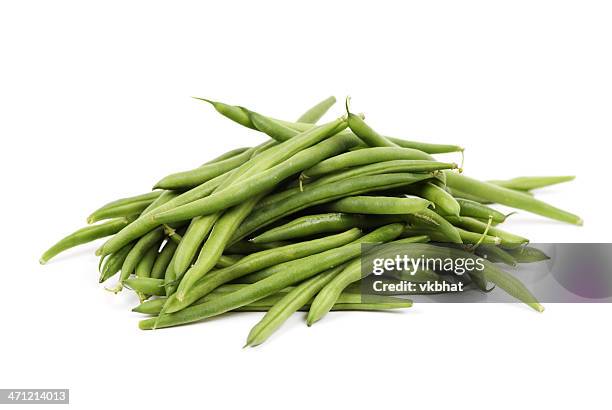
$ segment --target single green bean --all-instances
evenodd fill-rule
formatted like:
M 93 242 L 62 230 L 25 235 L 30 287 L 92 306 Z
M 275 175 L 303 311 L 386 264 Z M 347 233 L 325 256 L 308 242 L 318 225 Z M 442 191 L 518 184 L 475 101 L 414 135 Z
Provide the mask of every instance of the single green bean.
M 578 216 L 560 209 L 520 192 L 502 187 L 450 172 L 446 172 L 448 185 L 452 188 L 456 188 L 464 192 L 493 201 L 493 202 L 519 209 L 560 221 L 582 226 L 583 220 Z
M 121 285 L 135 270 L 137 264 L 144 256 L 150 248 L 161 241 L 164 235 L 164 232 L 162 228 L 158 228 L 148 233 L 138 240 L 130 251 L 122 266 L 119 284 L 117 291 L 121 290 Z
M 294 195 L 282 203 L 266 206 L 258 209 L 251 214 L 237 230 L 232 239 L 232 243 L 241 239 L 253 232 L 270 224 L 283 217 L 309 207 L 332 201 L 350 195 L 356 195 L 371 191 L 388 189 L 408 185 L 427 179 L 430 175 L 422 174 L 396 173 L 398 174 L 384 174 L 351 178 L 332 184 L 319 186 Z
M 108 219 L 124 217 L 132 217 L 137 216 L 143 212 L 154 200 L 149 199 L 133 202 L 132 202 L 101 209 L 90 215 L 87 220 L 88 224 L 90 224 Z
M 297 121 L 298 122 L 314 124 L 321 119 L 326 112 L 335 104 L 336 100 L 335 96 L 331 96 L 316 104 L 299 117 Z
M 505 250 L 500 248 L 499 246 L 482 244 L 475 250 L 476 254 L 494 263 L 501 262 L 509 266 L 514 267 L 517 265 L 516 259 L 509 253 Z
M 239 155 L 248 150 L 252 148 L 250 147 L 240 147 L 242 148 L 237 148 L 226 152 L 203 164 L 201 165 L 206 165 L 211 164 L 225 160 L 236 156 Z
M 362 243 L 391 241 L 403 231 L 403 224 L 392 224 L 380 228 L 352 243 L 317 254 L 296 260 L 276 265 L 277 273 L 270 277 L 213 301 L 189 307 L 179 312 L 161 315 L 156 318 L 142 320 L 139 325 L 141 329 L 150 329 L 154 327 L 165 327 L 178 325 L 196 321 L 221 314 L 245 305 L 275 293 L 284 288 L 307 279 L 323 271 L 339 265 L 359 255 Z
M 291 242 L 284 241 L 280 241 L 267 243 L 256 243 L 250 240 L 241 240 L 225 248 L 225 252 L 228 253 L 240 254 L 245 255 L 270 249 L 274 249 L 291 244 Z
M 226 268 L 233 265 L 242 259 L 244 257 L 241 255 L 222 255 L 219 259 L 217 263 L 216 268 Z
M 527 176 L 525 177 L 518 177 L 507 180 L 490 180 L 489 183 L 511 189 L 525 191 L 541 188 L 557 184 L 574 180 L 576 176 Z
M 63 238 L 43 253 L 39 260 L 40 264 L 45 264 L 52 258 L 62 252 L 69 249 L 82 244 L 88 243 L 97 239 L 112 235 L 118 232 L 125 227 L 129 225 L 132 219 L 124 217 L 115 219 L 96 225 L 84 227 Z
M 413 214 L 426 210 L 432 203 L 425 199 L 415 197 L 405 198 L 386 197 L 374 196 L 352 196 L 340 199 L 330 203 L 324 207 L 333 212 L 339 212 L 363 214 L 402 215 Z
M 494 222 L 500 223 L 505 221 L 506 217 L 507 216 L 494 209 L 480 203 L 467 199 L 457 198 L 457 202 L 459 203 L 460 207 L 460 216 L 478 218 L 483 220 L 487 220 L 491 217 Z
M 452 243 L 461 244 L 463 241 L 459 232 L 452 224 L 432 210 L 426 209 L 423 211 L 407 216 L 407 220 L 413 224 L 420 225 L 425 224 L 430 229 L 437 230 L 442 237 L 446 238 L 446 241 Z
M 289 245 L 282 247 L 253 253 L 241 259 L 235 264 L 226 268 L 211 271 L 205 276 L 186 294 L 182 302 L 172 295 L 165 309 L 168 313 L 179 311 L 187 307 L 216 288 L 230 281 L 246 275 L 250 273 L 276 265 L 302 258 L 348 244 L 361 236 L 361 231 L 355 228 L 339 234 Z

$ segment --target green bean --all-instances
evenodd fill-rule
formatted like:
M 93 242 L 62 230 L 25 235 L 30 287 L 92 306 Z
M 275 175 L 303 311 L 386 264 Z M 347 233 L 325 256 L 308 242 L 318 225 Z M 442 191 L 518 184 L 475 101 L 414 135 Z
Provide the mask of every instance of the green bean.
M 101 213 L 104 214 L 109 209 L 137 202 L 148 201 L 154 201 L 161 193 L 161 191 L 152 191 L 147 193 L 135 196 L 123 198 L 116 200 L 110 202 L 97 209 L 93 212 L 90 215 L 87 219 L 87 223 L 92 223 L 96 221 L 102 219 L 97 216 Z
M 216 265 L 216 268 L 226 268 L 233 265 L 242 259 L 244 257 L 241 255 L 222 255 L 219 259 Z
M 316 205 L 328 202 L 350 195 L 356 195 L 371 191 L 387 189 L 412 184 L 426 179 L 431 176 L 424 174 L 418 174 L 398 173 L 396 174 L 383 174 L 372 176 L 350 178 L 334 184 L 324 185 L 307 190 L 291 197 L 281 203 L 262 207 L 253 212 L 243 223 L 233 236 L 232 242 L 238 241 L 253 232 L 283 217 L 303 209 Z
M 284 288 L 307 279 L 323 271 L 343 263 L 359 255 L 362 243 L 391 241 L 403 231 L 403 224 L 391 224 L 378 229 L 354 242 L 337 248 L 296 260 L 280 264 L 275 266 L 277 273 L 270 277 L 213 301 L 189 307 L 179 312 L 161 315 L 156 318 L 140 321 L 140 329 L 150 329 L 154 327 L 167 327 L 197 321 L 224 313 L 275 293 Z
M 203 98 L 195 97 L 194 98 L 211 104 L 215 109 L 217 111 L 224 116 L 244 126 L 252 129 L 256 129 L 251 122 L 248 116 L 245 112 L 241 107 L 229 105 L 224 103 L 211 100 Z
M 328 283 L 324 285 L 313 301 L 307 317 L 307 322 L 308 326 L 319 320 L 330 311 L 332 307 L 346 287 L 352 283 L 358 281 L 372 272 L 372 266 L 374 259 L 379 258 L 383 259 L 389 257 L 389 254 L 395 254 L 395 249 L 391 248 L 392 252 L 388 252 L 389 247 L 376 247 L 365 254 L 348 263 L 344 269 L 333 277 Z M 428 236 L 418 236 L 391 242 L 391 244 L 411 244 L 428 241 Z M 362 261 L 366 263 L 366 268 L 362 270 Z
M 446 219 L 450 221 L 454 225 L 476 233 L 484 233 L 486 229 L 489 235 L 498 237 L 501 241 L 501 245 L 505 247 L 518 247 L 529 242 L 529 239 L 507 232 L 495 227 L 487 227 L 487 224 L 473 218 L 467 217 L 459 217 L 447 216 Z
M 284 200 L 293 195 L 306 189 L 358 176 L 362 176 L 380 174 L 414 172 L 430 172 L 440 170 L 456 168 L 456 164 L 443 163 L 435 161 L 413 160 L 395 160 L 354 167 L 330 173 L 309 183 L 306 187 L 296 186 L 289 188 L 269 196 L 262 200 L 257 207 L 260 207 Z M 301 177 L 300 182 L 304 181 Z
M 448 184 L 451 188 L 456 188 L 464 192 L 493 201 L 497 203 L 519 209 L 560 221 L 578 225 L 582 225 L 583 221 L 580 217 L 536 199 L 520 192 L 470 178 L 455 173 L 447 172 Z
M 123 217 L 133 217 L 142 213 L 154 200 L 149 199 L 133 202 L 132 202 L 101 209 L 90 215 L 87 220 L 87 223 L 90 224 L 104 220 Z
M 518 177 L 507 180 L 490 180 L 489 183 L 510 189 L 525 191 L 541 188 L 557 184 L 574 180 L 575 176 L 529 176 L 527 177 Z
M 384 197 L 374 196 L 354 196 L 343 198 L 327 204 L 325 207 L 331 211 L 338 212 L 365 214 L 378 214 L 389 215 L 400 214 L 404 215 L 417 213 L 427 209 L 432 203 L 425 199 L 415 197 L 405 198 Z
M 406 148 L 384 147 L 378 147 L 374 148 L 367 148 L 349 152 L 327 159 L 308 169 L 302 173 L 302 178 L 312 178 L 348 168 L 363 165 L 375 164 L 381 162 L 400 160 L 420 160 L 435 161 L 431 156 L 423 152 L 414 149 Z
M 146 295 L 163 296 L 165 295 L 164 280 L 147 277 L 135 277 L 133 278 L 129 278 L 124 281 L 124 285 L 128 287 L 138 293 Z
M 345 245 L 361 237 L 361 231 L 355 228 L 342 233 L 322 238 L 298 243 L 274 249 L 253 253 L 243 258 L 235 264 L 229 267 L 218 270 L 214 270 L 197 282 L 195 286 L 185 294 L 182 302 L 175 297 L 170 297 L 168 303 L 165 308 L 168 313 L 175 312 L 183 309 L 221 285 L 250 273 L 276 265 L 302 258 L 331 249 Z
M 346 107 L 348 125 L 351 130 L 356 135 L 369 146 L 374 147 L 397 147 L 398 145 L 388 140 L 387 138 L 380 135 L 367 124 L 365 122 L 361 117 L 350 112 L 349 107 L 349 98 L 347 96 L 345 105 Z
M 476 254 L 492 262 L 501 262 L 509 266 L 514 267 L 517 265 L 516 259 L 509 253 L 505 250 L 500 248 L 499 246 L 491 245 L 480 245 L 475 251 Z
M 453 215 L 460 216 L 460 205 L 454 197 L 444 189 L 433 183 L 429 182 L 424 182 L 426 183 L 416 185 L 410 188 L 409 191 L 432 202 L 440 213 L 448 215 Z
M 160 244 L 156 244 L 149 249 L 138 263 L 135 269 L 135 273 L 137 277 L 147 278 L 151 277 L 151 272 L 157 256 Z
M 297 131 L 269 118 L 255 112 L 248 111 L 248 115 L 253 125 L 260 131 L 277 141 L 282 142 L 286 141 L 299 134 L 299 131 Z
M 163 178 L 154 185 L 154 189 L 160 188 L 173 190 L 182 189 L 190 189 L 234 169 L 248 161 L 256 148 L 252 148 L 240 154 L 224 160 L 209 164 L 207 164 L 191 170 L 171 174 Z
M 458 233 L 462 243 L 471 244 L 475 244 L 482 240 L 482 243 L 486 244 L 499 245 L 501 242 L 500 238 L 488 235 L 479 234 L 455 227 L 456 232 Z M 449 240 L 447 235 L 429 226 L 417 226 L 407 228 L 403 236 L 428 235 L 433 241 L 440 242 L 448 242 Z
M 171 240 L 166 240 L 166 242 L 156 259 L 151 271 L 151 277 L 158 279 L 164 278 L 166 270 L 179 244 Z
M 279 301 L 273 305 L 263 318 L 252 328 L 247 338 L 246 346 L 256 346 L 262 343 L 268 339 L 274 331 L 278 329 L 290 316 L 305 305 L 327 284 L 339 273 L 343 270 L 345 265 L 340 265 L 339 267 L 333 268 L 317 275 L 305 281 L 294 288 Z
M 105 260 L 101 272 L 99 279 L 99 283 L 103 283 L 111 277 L 120 271 L 125 259 L 134 245 L 134 243 L 129 243 L 122 248 L 116 252 L 109 255 Z
M 538 262 L 551 259 L 550 257 L 540 250 L 536 248 L 528 246 L 515 249 L 507 249 L 506 252 L 510 254 L 518 263 L 531 263 Z
M 323 100 L 308 110 L 298 118 L 297 122 L 307 123 L 314 124 L 321 119 L 322 116 L 335 104 L 336 100 L 335 96 L 331 96 Z
M 258 252 L 270 249 L 273 249 L 291 244 L 291 242 L 284 241 L 280 241 L 267 243 L 255 243 L 252 241 L 241 240 L 225 248 L 225 253 L 230 253 L 246 255 L 251 253 Z
M 40 264 L 45 264 L 52 258 L 60 253 L 73 247 L 93 241 L 116 233 L 125 227 L 129 225 L 132 219 L 123 217 L 111 220 L 97 225 L 89 226 L 80 229 L 63 238 L 43 253 L 39 260 Z
M 161 194 L 146 208 L 142 211 L 141 215 L 145 215 L 147 214 L 178 196 L 177 192 L 165 190 L 166 191 L 161 191 Z
M 241 184 L 231 186 L 209 196 L 158 215 L 157 219 L 163 222 L 173 222 L 190 218 L 198 215 L 209 214 L 241 202 L 248 198 L 274 188 L 279 182 L 300 171 L 307 168 L 324 159 L 344 151 L 354 145 L 355 141 L 353 138 L 345 138 L 341 136 L 336 136 L 319 143 L 296 154 L 284 162 L 244 180 Z
M 120 291 L 122 283 L 134 272 L 137 264 L 144 256 L 149 249 L 157 243 L 162 240 L 164 234 L 163 229 L 158 228 L 148 233 L 138 240 L 127 256 L 122 266 L 119 284 L 115 291 Z
M 220 215 L 216 213 L 212 214 L 193 218 L 185 234 L 176 251 L 176 255 L 174 259 L 174 270 L 180 275 L 184 274 L 191 264 L 198 250 L 209 234 Z
M 425 223 L 428 228 L 437 230 L 448 242 L 459 244 L 464 243 L 459 232 L 452 224 L 435 212 L 428 209 L 425 209 L 420 212 L 407 216 L 408 221 L 414 224 Z
M 274 242 L 311 236 L 323 233 L 337 232 L 355 227 L 362 227 L 366 218 L 362 215 L 355 215 L 339 213 L 326 213 L 315 215 L 307 215 L 296 219 L 286 224 L 271 229 L 253 238 L 249 243 L 260 244 L 274 243 Z
M 483 220 L 487 220 L 491 217 L 494 222 L 500 223 L 505 221 L 506 216 L 500 212 L 493 209 L 487 206 L 474 201 L 465 199 L 457 198 L 457 202 L 459 203 L 460 207 L 460 216 L 478 218 Z
M 252 148 L 250 147 L 240 147 L 242 148 L 237 148 L 226 152 L 203 164 L 204 165 L 212 164 L 215 163 L 220 162 L 229 158 L 231 158 L 241 154 L 246 151 Z

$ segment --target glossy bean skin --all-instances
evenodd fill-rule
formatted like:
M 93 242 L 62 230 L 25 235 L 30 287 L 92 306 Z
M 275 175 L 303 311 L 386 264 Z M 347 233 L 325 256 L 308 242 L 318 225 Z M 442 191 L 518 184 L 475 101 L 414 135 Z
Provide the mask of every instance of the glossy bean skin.
M 357 195 L 371 191 L 388 189 L 417 183 L 430 177 L 426 174 L 418 174 L 399 173 L 395 174 L 385 174 L 370 176 L 350 178 L 335 184 L 325 185 L 313 188 L 292 196 L 278 205 L 274 204 L 257 209 L 248 217 L 235 233 L 232 242 L 238 241 L 253 232 L 270 224 L 283 217 L 306 208 L 335 200 L 350 195 Z
M 244 180 L 241 184 L 229 187 L 209 196 L 158 215 L 157 219 L 165 223 L 178 221 L 215 212 L 240 203 L 250 197 L 272 189 L 281 181 L 298 172 L 326 158 L 345 151 L 354 145 L 356 141 L 352 138 L 345 138 L 341 136 L 332 137 L 309 148 L 305 149 L 291 157 L 286 161 Z
M 302 178 L 312 178 L 353 167 L 397 160 L 415 160 L 434 161 L 434 158 L 424 152 L 407 148 L 383 147 L 366 148 L 344 153 L 323 161 L 316 165 L 306 170 L 302 174 Z
M 326 112 L 335 104 L 336 100 L 335 96 L 331 96 L 321 101 L 309 109 L 297 119 L 297 122 L 307 123 L 314 124 L 321 119 Z
M 247 337 L 246 346 L 256 346 L 266 341 L 290 316 L 308 303 L 327 284 L 339 273 L 343 270 L 345 265 L 341 265 L 321 273 L 307 280 L 295 287 L 280 300 L 272 306 L 264 316 L 251 330 Z
M 63 238 L 43 253 L 39 260 L 40 264 L 45 264 L 52 258 L 62 252 L 79 245 L 91 242 L 92 241 L 115 234 L 125 227 L 131 222 L 131 218 L 117 218 L 97 225 L 89 226 L 82 228 Z
M 431 182 L 424 182 L 426 183 L 416 185 L 409 190 L 413 192 L 419 196 L 432 202 L 435 206 L 437 211 L 443 214 L 459 216 L 460 214 L 460 205 L 454 197 L 443 188 Z
M 500 238 L 502 246 L 511 248 L 519 247 L 529 242 L 527 238 L 522 237 L 505 231 L 493 226 L 487 228 L 487 223 L 482 222 L 473 218 L 467 217 L 454 217 L 450 216 L 445 218 L 450 221 L 454 225 L 467 230 L 478 233 L 483 233 L 487 230 L 488 235 L 494 236 Z
M 460 206 L 460 216 L 478 218 L 483 220 L 487 220 L 491 217 L 494 222 L 500 223 L 505 221 L 506 217 L 507 216 L 494 209 L 480 203 L 466 199 L 458 198 L 456 199 Z
M 392 224 L 380 228 L 352 243 L 304 258 L 276 265 L 278 272 L 270 277 L 225 296 L 214 301 L 192 306 L 175 313 L 161 315 L 156 318 L 143 320 L 139 325 L 141 329 L 150 329 L 154 327 L 168 327 L 197 321 L 235 309 L 275 293 L 284 288 L 307 279 L 323 271 L 339 265 L 359 255 L 361 248 L 361 243 L 384 242 L 395 239 L 403 230 L 403 224 Z
M 229 267 L 233 265 L 242 259 L 244 257 L 241 255 L 222 255 L 219 259 L 217 263 L 216 268 L 225 268 Z
M 349 196 L 335 201 L 324 206 L 332 212 L 337 212 L 363 214 L 402 215 L 413 214 L 423 211 L 431 205 L 431 202 L 425 199 L 415 197 L 405 198 L 370 196 Z
M 151 277 L 153 278 L 160 279 L 164 278 L 166 270 L 178 246 L 176 242 L 170 240 L 166 240 L 166 242 L 156 259 L 151 271 Z
M 211 164 L 225 160 L 241 154 L 246 151 L 252 148 L 253 147 L 240 147 L 242 148 L 237 148 L 226 152 L 222 154 L 203 164 L 201 165 L 206 165 Z
M 194 97 L 195 99 L 203 101 L 208 103 L 212 105 L 215 110 L 227 118 L 231 119 L 231 120 L 248 128 L 256 129 L 243 109 L 239 106 L 235 106 L 220 102 L 198 97 Z
M 328 313 L 343 291 L 352 283 L 359 281 L 364 277 L 362 267 L 362 262 L 365 262 L 370 269 L 366 268 L 366 272 L 371 272 L 371 268 L 374 259 L 393 257 L 395 249 L 382 247 L 375 247 L 367 253 L 367 254 L 355 259 L 349 263 L 325 285 L 322 288 L 313 301 L 307 317 L 307 322 L 308 326 L 321 319 L 324 315 Z M 390 242 L 396 245 L 426 242 L 429 240 L 429 236 L 417 236 Z
M 286 241 L 278 241 L 266 243 L 256 243 L 251 240 L 242 240 L 232 244 L 232 245 L 225 248 L 225 253 L 247 255 L 253 253 L 276 248 L 292 244 L 292 242 Z
M 458 174 L 447 172 L 447 183 L 452 188 L 456 188 L 464 192 L 504 205 L 523 210 L 549 218 L 577 225 L 582 225 L 582 219 L 578 216 L 560 209 L 520 192 L 477 180 Z
M 143 194 L 130 197 L 121 198 L 110 202 L 93 211 L 87 219 L 87 223 L 93 223 L 97 220 L 100 220 L 99 214 L 107 211 L 108 209 L 129 204 L 136 202 L 149 201 L 154 201 L 161 193 L 161 191 L 153 191 Z
M 251 254 L 243 258 L 235 264 L 226 268 L 212 271 L 201 279 L 185 296 L 181 302 L 175 297 L 170 297 L 165 310 L 169 313 L 184 309 L 219 286 L 238 278 L 269 267 L 305 257 L 337 247 L 342 246 L 358 239 L 362 232 L 358 229 L 351 229 L 343 233 L 309 241 L 302 242 L 275 249 L 266 250 Z
M 154 189 L 182 190 L 186 189 L 190 189 L 238 167 L 248 161 L 252 156 L 256 148 L 252 148 L 238 155 L 215 163 L 207 164 L 191 170 L 171 174 L 163 178 L 154 185 Z
M 574 180 L 576 176 L 529 176 L 525 177 L 518 177 L 507 180 L 490 180 L 489 183 L 510 189 L 525 191 L 528 191 Z

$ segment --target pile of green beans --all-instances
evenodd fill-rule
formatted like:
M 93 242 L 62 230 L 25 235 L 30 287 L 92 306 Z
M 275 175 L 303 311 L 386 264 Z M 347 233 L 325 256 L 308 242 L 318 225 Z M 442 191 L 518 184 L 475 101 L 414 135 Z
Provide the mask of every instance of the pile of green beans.
M 374 257 L 388 256 L 389 249 L 375 244 L 392 244 L 412 253 L 487 259 L 484 272 L 469 274 L 468 285 L 486 292 L 494 285 L 540 312 L 543 308 L 524 285 L 502 268 L 547 260 L 547 255 L 530 246 L 527 237 L 499 228 L 509 217 L 490 205 L 499 204 L 580 226 L 582 218 L 534 198 L 533 190 L 573 180 L 572 176 L 521 177 L 485 182 L 464 176 L 456 163 L 437 160 L 436 154 L 464 155 L 461 145 L 409 141 L 380 134 L 359 114 L 351 113 L 348 97 L 341 117 L 321 125 L 316 124 L 337 101 L 329 96 L 293 121 L 283 120 L 240 106 L 199 98 L 237 124 L 259 132 L 267 138 L 259 145 L 231 150 L 197 167 L 158 178 L 151 191 L 110 201 L 87 216 L 87 226 L 69 234 L 42 254 L 40 264 L 73 247 L 107 237 L 106 242 L 97 249 L 101 284 L 118 275 L 117 284 L 106 289 L 117 293 L 129 288 L 141 302 L 132 311 L 152 316 L 139 322 L 140 329 L 155 329 L 195 322 L 234 311 L 266 311 L 247 336 L 247 347 L 262 344 L 296 311 L 305 311 L 308 326 L 322 319 L 329 311 L 402 309 L 412 306 L 407 293 L 362 298 L 358 286 L 370 280 L 361 269 Z M 424 269 L 410 277 L 414 282 L 451 281 L 450 273 Z M 405 277 L 398 272 L 394 281 Z

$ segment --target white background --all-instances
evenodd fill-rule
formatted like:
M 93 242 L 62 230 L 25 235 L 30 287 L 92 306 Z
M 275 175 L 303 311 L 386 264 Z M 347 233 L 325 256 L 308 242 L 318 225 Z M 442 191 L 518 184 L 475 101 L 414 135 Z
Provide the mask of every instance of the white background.
M 316 2 L 163 2 L 5 1 L 0 7 L 0 113 L 2 201 L 2 267 L 0 388 L 70 388 L 73 408 L 123 406 L 225 408 L 381 408 L 385 406 L 475 408 L 599 407 L 610 399 L 607 372 L 610 366 L 610 305 L 548 305 L 542 315 L 519 305 L 420 305 L 400 314 L 335 313 L 308 329 L 297 314 L 268 343 L 256 349 L 240 349 L 251 326 L 257 322 L 259 314 L 238 314 L 172 330 L 145 332 L 137 330 L 138 315 L 128 310 L 137 302 L 130 294 L 112 295 L 97 284 L 96 243 L 65 254 L 43 268 L 36 263 L 41 252 L 59 237 L 81 226 L 90 210 L 116 197 L 144 192 L 163 175 L 195 166 L 231 148 L 259 143 L 263 137 L 228 121 L 190 95 L 203 96 L 242 105 L 283 118 L 297 118 L 305 108 L 328 95 L 353 96 L 353 109 L 365 112 L 369 123 L 384 133 L 435 142 L 458 143 L 466 147 L 466 174 L 482 178 L 502 178 L 524 175 L 576 174 L 577 181 L 542 192 L 542 198 L 581 215 L 586 223 L 581 229 L 523 213 L 512 217 L 508 227 L 537 241 L 586 242 L 609 241 L 608 177 L 612 103 L 612 14 L 607 1 L 527 1 L 505 2 L 481 1 L 447 2 Z

